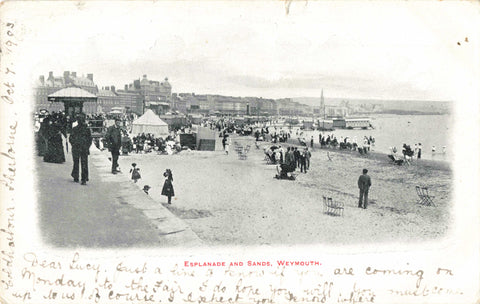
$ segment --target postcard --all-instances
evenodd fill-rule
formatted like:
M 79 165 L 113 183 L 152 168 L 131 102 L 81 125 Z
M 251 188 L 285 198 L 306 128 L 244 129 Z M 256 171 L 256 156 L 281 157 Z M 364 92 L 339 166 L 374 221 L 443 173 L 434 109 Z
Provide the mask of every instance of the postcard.
M 0 8 L 0 105 L 0 192 L 1 300 L 6 303 L 475 303 L 479 302 L 479 101 L 479 4 L 470 1 L 191 1 L 5 1 Z

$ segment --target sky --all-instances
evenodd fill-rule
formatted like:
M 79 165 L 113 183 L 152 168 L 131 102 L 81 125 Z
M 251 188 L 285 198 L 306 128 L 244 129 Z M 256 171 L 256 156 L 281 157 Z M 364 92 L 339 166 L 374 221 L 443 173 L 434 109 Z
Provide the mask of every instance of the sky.
M 188 92 L 272 98 L 293 97 L 319 97 L 322 89 L 326 97 L 428 100 L 451 100 L 455 94 L 457 81 L 472 71 L 472 60 L 478 52 L 478 26 L 479 6 L 475 2 L 395 1 L 293 1 L 287 15 L 283 1 L 265 1 L 229 2 L 215 1 L 187 2 L 119 2 L 113 3 L 95 1 L 87 2 L 23 3 L 24 21 L 24 57 L 29 58 L 28 69 L 34 79 L 51 71 L 60 76 L 65 71 L 75 71 L 79 74 L 93 73 L 98 87 L 114 85 L 120 88 L 145 74 L 152 80 L 162 80 L 167 76 L 175 92 Z

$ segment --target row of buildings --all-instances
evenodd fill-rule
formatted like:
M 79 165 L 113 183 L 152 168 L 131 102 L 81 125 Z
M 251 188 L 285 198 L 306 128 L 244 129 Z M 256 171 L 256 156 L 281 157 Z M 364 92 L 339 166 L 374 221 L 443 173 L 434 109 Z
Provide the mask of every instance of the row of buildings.
M 301 103 L 295 102 L 288 98 L 280 99 L 269 99 L 258 97 L 239 97 L 208 94 L 182 93 L 172 95 L 173 108 L 178 111 L 184 113 L 196 113 L 205 114 L 218 113 L 232 115 L 236 115 L 243 114 L 255 116 L 292 115 L 306 115 L 312 112 L 312 108 Z
M 270 116 L 274 115 L 291 116 L 309 116 L 313 115 L 328 116 L 346 116 L 348 107 L 342 106 L 325 106 L 322 93 L 322 104 L 318 107 L 313 107 L 294 101 L 289 98 L 279 99 L 267 99 L 259 97 L 238 97 L 207 94 L 200 95 L 193 93 L 172 93 L 172 87 L 167 78 L 162 81 L 149 80 L 146 75 L 126 85 L 121 89 L 111 86 L 98 87 L 94 81 L 93 74 L 79 76 L 76 72 L 65 71 L 62 76 L 54 76 L 52 71 L 47 77 L 40 75 L 34 87 L 35 95 L 35 112 L 44 109 L 51 111 L 58 111 L 63 110 L 63 103 L 48 102 L 48 95 L 67 87 L 77 87 L 87 91 L 97 96 L 97 102 L 88 102 L 84 104 L 83 111 L 88 114 L 99 113 L 108 113 L 114 108 L 121 108 L 128 113 L 143 114 L 147 109 L 151 109 L 158 114 L 164 114 L 169 112 L 189 114 L 217 114 Z
M 76 72 L 65 71 L 62 76 L 55 76 L 50 71 L 47 79 L 44 75 L 40 75 L 34 86 L 35 102 L 35 110 L 46 109 L 50 111 L 56 111 L 63 110 L 63 104 L 48 101 L 48 95 L 67 87 L 77 87 L 89 92 L 97 96 L 97 103 L 90 102 L 84 103 L 84 112 L 88 114 L 99 113 L 107 113 L 116 107 L 121 107 L 127 112 L 131 112 L 141 114 L 145 111 L 145 107 L 156 106 L 162 103 L 169 104 L 171 97 L 171 86 L 167 78 L 162 82 L 149 80 L 145 74 L 142 79 L 135 80 L 131 83 L 125 85 L 123 89 L 117 89 L 113 86 L 98 87 L 95 83 L 93 78 L 93 74 L 87 74 L 86 77 L 77 75 Z

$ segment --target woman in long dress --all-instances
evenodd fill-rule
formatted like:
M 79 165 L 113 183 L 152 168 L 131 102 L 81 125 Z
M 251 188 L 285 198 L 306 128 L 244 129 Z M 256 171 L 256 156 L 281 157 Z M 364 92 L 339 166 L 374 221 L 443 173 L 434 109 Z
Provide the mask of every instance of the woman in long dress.
M 40 127 L 36 135 L 37 156 L 44 156 L 47 150 L 47 145 L 46 130 L 47 132 L 49 118 L 45 118 L 40 124 Z
M 65 158 L 61 128 L 60 123 L 49 120 L 47 129 L 44 136 L 45 136 L 47 144 L 47 148 L 44 157 L 44 162 L 55 163 L 65 163 Z
M 168 204 L 171 204 L 171 197 L 175 196 L 174 195 L 174 190 L 172 182 L 173 182 L 173 177 L 172 173 L 170 169 L 166 169 L 165 173 L 163 174 L 165 178 L 166 178 L 162 189 L 162 193 L 161 194 L 168 197 Z

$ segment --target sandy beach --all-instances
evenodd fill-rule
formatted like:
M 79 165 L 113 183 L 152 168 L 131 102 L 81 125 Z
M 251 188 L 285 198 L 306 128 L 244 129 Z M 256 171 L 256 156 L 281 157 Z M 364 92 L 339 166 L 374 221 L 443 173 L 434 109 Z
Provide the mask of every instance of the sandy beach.
M 397 241 L 418 242 L 443 236 L 449 227 L 452 192 L 452 173 L 448 163 L 420 160 L 410 166 L 397 166 L 392 164 L 384 154 L 376 153 L 363 157 L 357 153 L 326 149 L 315 149 L 312 153 L 310 169 L 306 174 L 300 172 L 295 181 L 275 179 L 276 166 L 266 164 L 262 147 L 271 143 L 261 142 L 260 149 L 255 149 L 254 138 L 232 136 L 232 140 L 252 147 L 246 160 L 239 160 L 232 145 L 229 156 L 222 151 L 183 151 L 177 155 L 135 154 L 121 156 L 119 161 L 123 174 L 128 174 L 133 162 L 137 163 L 143 178 L 136 183 L 141 189 L 145 185 L 151 186 L 150 196 L 189 224 L 194 232 L 208 245 L 260 245 L 265 244 L 278 245 L 301 244 L 351 244 L 355 243 Z M 358 208 L 358 195 L 357 180 L 363 168 L 367 168 L 372 179 L 372 185 L 369 195 L 370 204 L 366 210 Z M 345 203 L 344 215 L 335 217 L 323 213 L 323 195 Z M 168 168 L 173 171 L 175 195 L 171 205 L 166 204 L 167 198 L 161 194 L 164 179 L 162 173 Z M 437 207 L 417 205 L 416 185 L 428 185 Z M 327 151 L 332 160 L 328 160 Z M 104 151 L 106 158 L 109 153 Z

